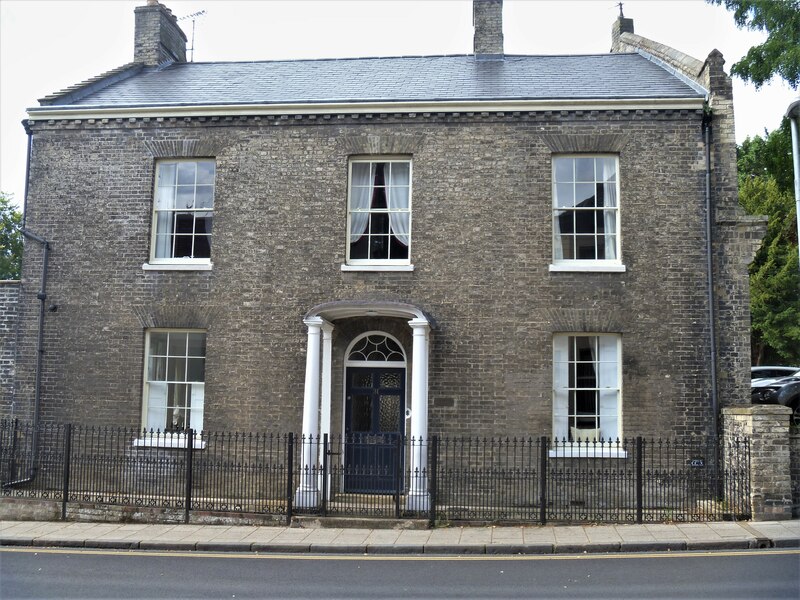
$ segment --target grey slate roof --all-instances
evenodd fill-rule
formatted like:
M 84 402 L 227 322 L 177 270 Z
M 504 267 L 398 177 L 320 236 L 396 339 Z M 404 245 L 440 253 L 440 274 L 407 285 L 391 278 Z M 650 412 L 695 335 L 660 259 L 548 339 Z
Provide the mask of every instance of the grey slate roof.
M 542 56 L 506 56 L 504 60 L 477 60 L 471 55 L 305 60 L 258 62 L 176 63 L 159 68 L 134 69 L 129 76 L 89 85 L 82 91 L 48 97 L 46 104 L 50 106 L 101 107 L 166 106 L 351 102 L 517 100 L 698 98 L 704 95 L 660 66 L 638 54 L 603 54 L 598 55 Z

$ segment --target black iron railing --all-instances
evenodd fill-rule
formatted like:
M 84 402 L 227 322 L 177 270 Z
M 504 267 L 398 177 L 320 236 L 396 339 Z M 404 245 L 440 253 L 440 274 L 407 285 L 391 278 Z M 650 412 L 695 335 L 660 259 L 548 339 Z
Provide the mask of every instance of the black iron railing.
M 69 505 L 114 505 L 168 510 L 188 521 L 192 512 L 262 514 L 288 521 L 295 514 L 427 519 L 434 522 L 649 522 L 742 519 L 750 515 L 749 443 L 745 439 L 693 440 L 646 440 L 642 438 L 603 443 L 558 441 L 547 438 L 434 438 L 419 441 L 398 436 L 326 436 L 308 439 L 290 434 L 211 432 L 158 432 L 119 428 L 47 423 L 38 426 L 38 444 L 33 445 L 33 425 L 4 419 L 0 423 L 0 475 L 4 497 L 60 500 L 64 519 Z

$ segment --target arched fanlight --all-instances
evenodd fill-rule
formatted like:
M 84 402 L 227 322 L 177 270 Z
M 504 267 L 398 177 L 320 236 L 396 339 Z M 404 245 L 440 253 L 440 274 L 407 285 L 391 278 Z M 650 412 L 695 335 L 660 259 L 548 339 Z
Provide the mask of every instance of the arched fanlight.
M 378 334 L 370 334 L 356 341 L 348 356 L 348 360 L 353 361 L 366 361 L 381 362 L 404 361 L 405 358 L 401 348 L 396 342 L 387 336 Z

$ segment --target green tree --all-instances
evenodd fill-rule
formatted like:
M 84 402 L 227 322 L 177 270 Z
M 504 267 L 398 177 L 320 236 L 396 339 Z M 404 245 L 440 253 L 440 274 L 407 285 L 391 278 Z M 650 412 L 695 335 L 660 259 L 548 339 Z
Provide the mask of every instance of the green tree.
M 788 119 L 784 118 L 779 128 L 771 132 L 765 130 L 763 138 L 759 136 L 752 138 L 748 137 L 737 149 L 739 187 L 745 182 L 759 176 L 770 176 L 774 178 L 780 190 L 793 190 L 793 166 L 790 124 Z
M 749 214 L 768 215 L 767 234 L 750 267 L 752 334 L 752 364 L 778 363 L 800 364 L 800 266 L 798 262 L 798 246 L 790 145 L 787 155 L 788 133 L 788 122 L 784 121 L 780 129 L 761 137 L 749 138 L 739 147 L 738 158 L 739 190 L 740 202 Z
M 800 0 L 706 0 L 712 4 L 721 5 L 734 13 L 734 19 L 738 27 L 768 33 L 764 43 L 750 48 L 746 55 L 732 66 L 731 73 L 753 83 L 757 89 L 778 73 L 795 91 L 800 83 Z
M 22 215 L 12 203 L 12 196 L 0 191 L 0 279 L 19 279 L 20 275 L 23 243 L 21 229 L 21 221 Z

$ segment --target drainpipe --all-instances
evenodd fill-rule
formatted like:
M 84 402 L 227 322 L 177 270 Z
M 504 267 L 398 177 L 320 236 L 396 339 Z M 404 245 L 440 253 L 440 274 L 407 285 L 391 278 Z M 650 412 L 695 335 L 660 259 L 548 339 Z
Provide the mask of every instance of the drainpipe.
M 702 125 L 704 138 L 705 160 L 705 186 L 706 250 L 707 286 L 707 296 L 710 343 L 711 389 L 712 431 L 714 437 L 718 437 L 718 411 L 717 374 L 717 350 L 715 316 L 715 308 L 713 265 L 711 181 L 711 144 L 710 140 L 712 115 L 709 108 L 704 115 Z
M 46 239 L 30 231 L 26 227 L 27 204 L 30 169 L 30 162 L 32 147 L 32 133 L 26 125 L 28 140 L 25 186 L 23 202 L 23 225 L 21 231 L 24 237 L 39 243 L 43 247 L 42 270 L 40 288 L 36 298 L 40 301 L 37 342 L 37 357 L 35 374 L 34 405 L 32 443 L 32 461 L 28 477 L 18 480 L 4 483 L 2 487 L 7 488 L 31 482 L 36 478 L 38 469 L 39 426 L 40 414 L 42 366 L 44 351 L 44 325 L 46 308 L 45 303 L 47 296 L 46 291 L 50 244 Z

